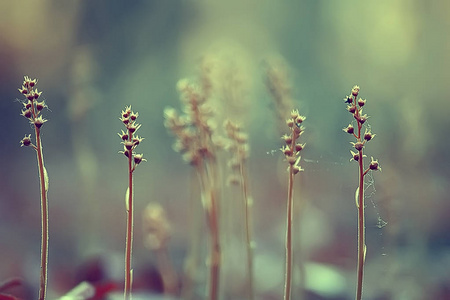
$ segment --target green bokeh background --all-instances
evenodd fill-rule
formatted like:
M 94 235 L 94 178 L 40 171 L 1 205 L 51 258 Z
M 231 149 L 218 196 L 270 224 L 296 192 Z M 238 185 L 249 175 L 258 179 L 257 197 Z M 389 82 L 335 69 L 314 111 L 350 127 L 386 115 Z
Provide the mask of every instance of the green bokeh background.
M 0 133 L 0 281 L 15 276 L 23 277 L 34 294 L 37 289 L 39 268 L 40 220 L 36 160 L 32 150 L 20 148 L 19 139 L 33 130 L 20 115 L 19 89 L 24 75 L 39 79 L 38 87 L 51 110 L 42 112 L 48 121 L 42 129 L 45 160 L 50 180 L 50 229 L 49 284 L 51 299 L 61 295 L 77 283 L 77 270 L 94 257 L 99 257 L 105 266 L 105 277 L 121 283 L 125 233 L 124 195 L 126 188 L 126 161 L 118 152 L 122 148 L 116 133 L 121 130 L 120 111 L 129 103 L 140 114 L 141 134 L 145 139 L 138 149 L 149 160 L 135 172 L 136 227 L 134 262 L 137 276 L 155 264 L 155 257 L 143 246 L 141 212 L 149 202 L 158 202 L 166 209 L 173 232 L 169 247 L 171 256 L 180 275 L 189 240 L 189 202 L 192 171 L 172 149 L 173 138 L 163 126 L 163 111 L 166 106 L 180 107 L 176 86 L 178 79 L 198 76 L 201 57 L 213 57 L 218 83 L 234 77 L 244 91 L 243 108 L 230 116 L 245 125 L 249 133 L 251 152 L 248 166 L 254 203 L 254 226 L 257 299 L 280 299 L 283 285 L 286 189 L 285 163 L 278 150 L 281 146 L 271 98 L 264 85 L 266 61 L 282 57 L 288 68 L 296 106 L 307 118 L 302 141 L 308 143 L 302 155 L 304 172 L 300 174 L 296 190 L 296 203 L 300 204 L 296 224 L 296 260 L 304 266 L 305 278 L 297 268 L 293 296 L 306 299 L 351 299 L 354 293 L 356 274 L 356 211 L 353 197 L 357 182 L 357 166 L 349 161 L 350 137 L 340 130 L 352 120 L 342 100 L 355 83 L 361 87 L 361 96 L 367 99 L 365 112 L 370 115 L 369 123 L 377 137 L 366 146 L 366 155 L 378 158 L 383 171 L 373 176 L 376 193 L 367 198 L 367 265 L 364 290 L 366 299 L 448 299 L 450 295 L 449 179 L 450 175 L 449 145 L 450 1 L 223 1 L 86 1 L 3 1 L 0 5 L 0 108 L 3 127 Z M 239 283 L 244 277 L 242 246 L 238 240 L 227 248 L 228 264 L 223 276 L 225 299 L 240 299 Z M 215 100 L 219 112 L 230 105 L 225 89 Z M 388 224 L 378 229 L 379 218 Z

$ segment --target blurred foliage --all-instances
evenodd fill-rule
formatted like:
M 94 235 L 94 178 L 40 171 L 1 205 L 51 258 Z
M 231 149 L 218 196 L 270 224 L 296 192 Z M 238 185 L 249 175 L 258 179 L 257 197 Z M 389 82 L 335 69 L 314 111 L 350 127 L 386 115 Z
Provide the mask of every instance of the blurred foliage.
M 295 106 L 306 118 L 304 169 L 298 184 L 298 259 L 307 263 L 304 269 L 299 268 L 297 278 L 303 273 L 342 280 L 344 288 L 310 278 L 305 281 L 307 299 L 346 299 L 353 295 L 356 260 L 356 211 L 353 198 L 357 174 L 355 165 L 349 162 L 350 139 L 340 130 L 350 122 L 342 100 L 354 84 L 361 86 L 361 95 L 368 100 L 365 111 L 376 137 L 367 147 L 366 153 L 379 159 L 383 172 L 374 175 L 375 194 L 367 201 L 367 267 L 364 291 L 370 299 L 443 299 L 449 296 L 447 267 L 450 261 L 450 242 L 448 231 L 450 165 L 448 131 L 450 127 L 449 74 L 450 67 L 449 2 L 408 0 L 366 2 L 344 1 L 201 1 L 23 1 L 1 1 L 0 8 L 0 82 L 2 121 L 8 126 L 0 132 L 0 158 L 0 278 L 22 276 L 36 289 L 38 275 L 40 231 L 37 171 L 33 152 L 19 147 L 19 140 L 32 129 L 21 117 L 18 88 L 25 74 L 37 79 L 50 110 L 46 115 L 49 120 L 42 132 L 49 178 L 50 223 L 49 286 L 57 296 L 75 287 L 76 269 L 88 258 L 99 255 L 107 261 L 109 277 L 121 283 L 125 220 L 123 198 L 126 187 L 126 166 L 118 152 L 121 148 L 116 133 L 122 127 L 116 115 L 129 103 L 139 112 L 142 120 L 141 134 L 147 138 L 141 147 L 149 162 L 136 173 L 136 210 L 142 211 L 149 202 L 156 201 L 165 207 L 173 232 L 169 247 L 176 266 L 180 272 L 187 244 L 187 216 L 190 193 L 190 169 L 171 148 L 173 141 L 163 125 L 163 111 L 166 106 L 180 107 L 175 85 L 180 78 L 197 76 L 201 58 L 211 58 L 215 88 L 216 109 L 234 117 L 248 128 L 250 139 L 250 174 L 254 200 L 254 219 L 257 287 L 263 300 L 282 291 L 285 190 L 285 165 L 278 150 L 281 145 L 271 98 L 264 84 L 265 63 L 273 57 L 281 57 L 288 67 Z M 155 259 L 144 247 L 142 233 L 136 232 L 135 262 L 138 272 Z M 376 227 L 379 216 L 388 224 L 381 228 Z M 142 220 L 136 219 L 138 229 Z

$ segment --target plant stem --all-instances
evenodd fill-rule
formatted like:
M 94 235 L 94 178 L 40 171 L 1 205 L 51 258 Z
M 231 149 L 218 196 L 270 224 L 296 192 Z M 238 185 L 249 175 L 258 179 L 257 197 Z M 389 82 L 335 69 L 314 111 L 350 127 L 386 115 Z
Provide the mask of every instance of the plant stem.
M 363 277 L 364 273 L 365 253 L 365 220 L 364 209 L 365 205 L 364 200 L 364 174 L 365 176 L 363 161 L 363 151 L 362 149 L 358 151 L 359 157 L 358 161 L 359 167 L 359 177 L 358 200 L 358 250 L 357 273 L 357 279 L 356 300 L 362 300 Z M 362 124 L 358 123 L 358 133 L 357 138 L 360 143 L 361 140 L 361 134 Z M 357 117 L 360 113 L 360 110 L 357 108 L 356 113 Z M 354 99 L 356 107 L 356 95 Z
M 291 296 L 292 269 L 292 231 L 293 209 L 293 190 L 294 174 L 293 165 L 289 165 L 289 175 L 288 194 L 287 213 L 286 236 L 286 267 L 285 280 L 284 299 L 289 300 Z
M 248 280 L 248 294 L 249 300 L 254 300 L 253 274 L 253 252 L 251 232 L 251 207 L 252 203 L 250 201 L 248 194 L 247 180 L 243 164 L 241 162 L 240 166 L 241 182 L 245 208 L 245 228 L 246 238 L 247 258 Z
M 209 298 L 210 300 L 214 300 L 218 299 L 219 283 L 219 279 L 221 258 L 221 254 L 219 233 L 218 210 L 218 205 L 214 189 L 210 187 L 209 193 L 210 201 L 209 205 L 208 214 L 210 231 L 210 252 L 210 275 Z
M 365 253 L 365 226 L 364 205 L 365 207 L 364 198 L 364 180 L 363 159 L 363 155 L 362 151 L 359 151 L 359 184 L 358 207 L 358 252 L 357 275 L 357 283 L 356 300 L 360 300 L 362 297 L 363 275 L 364 271 Z
M 126 243 L 125 266 L 125 278 L 124 299 L 126 300 L 131 299 L 132 272 L 131 267 L 132 253 L 133 231 L 133 178 L 132 157 L 131 152 L 128 156 L 128 168 L 129 172 L 128 181 L 128 188 L 127 211 L 127 220 Z M 131 141 L 131 134 L 130 139 Z
M 41 141 L 40 136 L 40 128 L 35 126 L 36 141 L 37 143 L 36 150 L 38 163 L 40 183 L 41 199 L 41 252 L 40 281 L 39 300 L 44 300 L 46 296 L 47 278 L 48 245 L 48 206 L 47 191 L 48 187 L 47 185 L 48 180 L 44 165 L 43 158 Z

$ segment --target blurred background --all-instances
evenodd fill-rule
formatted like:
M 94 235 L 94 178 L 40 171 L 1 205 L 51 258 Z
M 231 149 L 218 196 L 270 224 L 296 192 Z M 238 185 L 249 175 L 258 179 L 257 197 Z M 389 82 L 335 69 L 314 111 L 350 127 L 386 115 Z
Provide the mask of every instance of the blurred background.
M 240 122 L 249 134 L 250 153 L 248 170 L 253 201 L 256 299 L 280 299 L 283 292 L 287 173 L 280 148 L 282 128 L 278 126 L 274 102 L 266 86 L 267 66 L 273 63 L 286 73 L 296 108 L 307 117 L 301 141 L 306 143 L 301 164 L 305 171 L 297 176 L 296 199 L 294 299 L 352 299 L 356 285 L 356 239 L 357 213 L 353 196 L 357 185 L 357 166 L 350 160 L 351 137 L 341 130 L 353 119 L 342 100 L 356 83 L 361 87 L 360 96 L 368 100 L 364 110 L 370 117 L 368 122 L 376 136 L 365 148 L 366 155 L 378 159 L 382 170 L 369 177 L 366 194 L 367 246 L 364 299 L 450 299 L 449 179 L 450 175 L 449 138 L 450 2 L 401 0 L 358 3 L 351 1 L 224 1 L 86 1 L 25 0 L 0 2 L 0 105 L 4 126 L 0 133 L 0 282 L 14 277 L 23 278 L 23 285 L 7 292 L 26 299 L 35 298 L 38 289 L 40 249 L 40 208 L 36 158 L 32 149 L 20 147 L 20 139 L 34 130 L 21 115 L 20 88 L 25 74 L 36 79 L 49 108 L 41 113 L 48 121 L 42 129 L 43 150 L 49 177 L 49 299 L 58 298 L 84 279 L 119 294 L 123 284 L 125 221 L 124 197 L 127 186 L 127 160 L 117 152 L 123 148 L 116 133 L 124 128 L 118 119 L 126 104 L 139 112 L 140 135 L 146 138 L 137 149 L 149 160 L 135 171 L 134 291 L 155 294 L 162 291 L 155 252 L 145 246 L 142 213 L 149 202 L 162 205 L 170 225 L 169 256 L 180 279 L 191 239 L 193 199 L 199 196 L 192 170 L 172 148 L 174 138 L 164 126 L 164 107 L 181 108 L 176 85 L 181 78 L 198 78 L 202 61 L 207 60 L 214 76 L 214 99 L 219 122 L 228 117 Z M 224 245 L 223 299 L 244 299 L 245 259 L 242 235 L 223 234 L 229 241 Z M 239 225 L 243 218 L 230 203 L 236 200 L 224 185 L 221 206 L 232 207 L 223 218 Z M 200 263 L 196 295 L 204 295 L 207 274 L 203 259 Z M 205 257 L 206 240 L 203 236 L 197 250 Z

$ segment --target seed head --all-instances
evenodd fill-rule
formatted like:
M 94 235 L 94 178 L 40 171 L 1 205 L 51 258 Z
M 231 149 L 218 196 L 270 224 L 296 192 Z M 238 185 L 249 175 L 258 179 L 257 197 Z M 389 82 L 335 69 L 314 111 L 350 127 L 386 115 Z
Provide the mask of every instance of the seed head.
M 345 128 L 343 128 L 343 131 L 349 133 L 349 134 L 353 134 L 354 132 L 354 128 L 352 124 L 350 124 Z
M 354 147 L 356 150 L 361 151 L 364 147 L 364 143 L 357 141 L 359 142 L 353 143 L 352 141 L 351 143 Z
M 352 157 L 350 160 L 359 161 L 359 153 L 354 152 L 350 150 Z
M 34 124 L 37 128 L 41 128 L 42 125 L 46 122 L 47 122 L 47 120 L 42 118 L 42 116 L 38 116 L 40 117 L 35 118 L 33 124 L 34 122 Z
M 344 102 L 348 104 L 351 104 L 353 101 L 352 95 L 349 95 L 344 98 Z
M 121 129 L 121 133 L 118 133 L 119 137 L 121 137 L 121 139 L 125 141 L 126 140 L 128 140 L 128 134 L 126 133 L 122 130 Z
M 287 119 L 286 122 L 287 126 L 291 128 L 294 126 L 294 120 L 292 119 Z
M 31 144 L 31 134 L 27 135 L 25 135 L 23 139 L 20 141 L 21 145 L 21 147 L 24 146 L 30 146 Z
M 373 159 L 373 157 L 371 157 L 371 162 L 369 166 L 369 169 L 372 170 L 380 170 L 381 172 L 381 167 L 379 167 L 379 165 L 378 161 Z
M 348 105 L 347 108 L 348 111 L 353 114 L 353 112 L 354 114 L 356 110 L 356 106 L 354 105 Z
M 32 113 L 31 109 L 25 109 L 27 110 L 23 110 L 21 113 L 21 115 L 28 119 L 30 119 L 32 115 Z
M 47 107 L 47 106 L 44 101 L 40 102 L 37 102 L 36 104 L 36 108 L 39 112 L 40 111 L 45 108 Z
M 290 135 L 284 134 L 282 137 L 282 138 L 288 146 L 289 145 L 290 145 L 292 141 L 292 137 Z
M 366 141 L 370 141 L 372 139 L 377 135 L 375 134 L 373 134 L 370 132 L 371 131 L 366 129 L 364 136 L 364 138 Z
M 137 165 L 144 161 L 148 161 L 144 158 L 143 159 L 143 154 L 135 154 L 134 157 L 134 163 Z
M 296 152 L 298 152 L 302 150 L 304 148 L 305 144 L 296 144 L 295 147 Z
M 355 85 L 352 89 L 352 95 L 356 97 L 357 96 L 358 96 L 360 89 L 361 88 L 357 85 Z
M 124 146 L 127 150 L 129 150 L 133 149 L 133 142 L 131 141 L 127 141 L 129 140 L 123 142 Z

